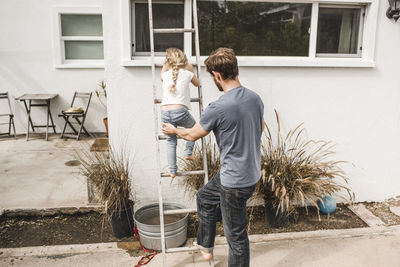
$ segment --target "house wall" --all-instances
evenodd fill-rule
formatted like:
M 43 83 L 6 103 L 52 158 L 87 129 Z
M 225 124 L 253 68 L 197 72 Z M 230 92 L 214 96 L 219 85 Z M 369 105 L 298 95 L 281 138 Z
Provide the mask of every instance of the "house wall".
M 16 0 L 1 0 L 0 5 L 0 91 L 8 91 L 13 98 L 26 93 L 56 93 L 60 95 L 51 103 L 53 117 L 57 126 L 57 132 L 60 132 L 64 124 L 63 119 L 57 117 L 61 110 L 69 106 L 75 91 L 94 91 L 97 87 L 98 82 L 104 79 L 104 69 L 56 69 L 54 63 L 52 6 L 102 6 L 102 0 Z M 107 113 L 95 96 L 90 107 L 85 125 L 90 132 L 104 132 L 104 127 L 102 119 Z M 17 133 L 26 133 L 27 117 L 22 102 L 12 100 L 12 105 L 15 115 Z M 34 108 L 31 113 L 35 124 L 45 124 L 46 116 L 44 108 Z M 0 132 L 6 131 L 8 126 L 0 126 Z M 6 107 L 0 102 L 0 113 Z M 44 131 L 43 127 L 38 131 Z
M 397 164 L 400 160 L 398 151 L 400 130 L 400 108 L 398 104 L 400 97 L 400 86 L 396 79 L 399 73 L 400 52 L 397 48 L 400 41 L 400 23 L 395 23 L 384 17 L 388 2 L 381 0 L 377 28 L 375 59 L 376 67 L 369 68 L 252 67 L 240 67 L 240 79 L 242 84 L 260 94 L 265 103 L 265 120 L 270 125 L 274 124 L 273 109 L 279 110 L 284 129 L 289 130 L 304 121 L 308 138 L 330 140 L 337 144 L 335 159 L 348 161 L 344 168 L 350 179 L 350 186 L 355 193 L 357 201 L 381 200 L 400 194 L 400 169 Z M 96 88 L 97 83 L 105 77 L 108 88 L 108 112 L 111 142 L 115 148 L 130 151 L 133 171 L 132 179 L 136 196 L 140 204 L 157 200 L 157 168 L 155 150 L 153 106 L 152 102 L 151 72 L 149 67 L 122 67 L 122 39 L 121 10 L 122 0 L 105 0 L 103 4 L 103 22 L 105 57 L 105 74 L 103 69 L 56 69 L 54 65 L 53 36 L 51 7 L 57 5 L 102 5 L 101 1 L 56 0 L 52 1 L 32 0 L 28 1 L 3 0 L 0 4 L 0 91 L 7 90 L 15 97 L 25 93 L 56 93 L 60 95 L 54 102 L 52 108 L 53 116 L 69 103 L 75 90 L 90 91 Z M 163 183 L 166 200 L 188 204 L 189 199 L 183 192 L 178 179 L 172 182 L 166 178 Z M 106 114 L 95 98 L 88 116 L 87 127 L 92 131 L 103 131 L 101 118 Z M 206 106 L 220 95 L 203 68 L 202 81 Z M 26 115 L 21 103 L 14 101 L 14 106 L 18 132 L 26 132 Z M 33 117 L 45 120 L 44 112 L 36 110 Z M 63 121 L 55 118 L 59 131 Z M 167 164 L 163 155 L 161 165 Z M 164 144 L 161 153 L 165 155 Z
M 357 201 L 378 201 L 400 194 L 400 156 L 398 152 L 400 145 L 400 83 L 396 80 L 399 74 L 400 50 L 398 49 L 400 41 L 400 24 L 386 18 L 387 1 L 380 1 L 377 29 L 375 58 L 376 66 L 372 68 L 352 68 L 262 67 L 240 67 L 240 79 L 242 84 L 260 94 L 265 104 L 265 120 L 270 125 L 274 124 L 273 109 L 279 110 L 284 129 L 289 130 L 304 121 L 307 136 L 313 139 L 331 140 L 336 145 L 333 159 L 349 161 L 342 166 L 350 179 L 349 184 L 355 195 Z M 121 65 L 122 46 L 121 17 L 121 0 L 115 1 L 104 1 L 104 16 L 106 79 L 109 86 L 109 117 L 112 143 L 117 147 L 122 143 L 133 152 L 133 178 L 136 195 L 141 203 L 157 200 L 157 171 L 155 149 L 151 78 L 150 67 L 125 67 Z M 171 182 L 168 178 L 163 182 L 166 199 L 171 201 L 186 202 L 178 180 Z M 220 94 L 204 70 L 202 80 L 206 104 L 216 99 Z

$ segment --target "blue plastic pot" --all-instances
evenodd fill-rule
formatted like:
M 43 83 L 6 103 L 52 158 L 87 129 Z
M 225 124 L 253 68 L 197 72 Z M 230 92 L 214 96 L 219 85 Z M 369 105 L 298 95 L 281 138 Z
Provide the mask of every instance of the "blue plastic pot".
M 330 196 L 326 196 L 322 198 L 323 202 L 319 201 L 318 204 L 320 211 L 324 214 L 329 214 L 333 213 L 336 209 L 336 202 L 334 198 Z

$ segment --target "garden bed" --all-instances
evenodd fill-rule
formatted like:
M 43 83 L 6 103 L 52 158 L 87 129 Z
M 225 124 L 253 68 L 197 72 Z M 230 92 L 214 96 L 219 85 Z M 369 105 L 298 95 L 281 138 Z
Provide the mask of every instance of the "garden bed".
M 114 238 L 109 223 L 103 221 L 103 215 L 98 212 L 92 211 L 87 213 L 79 213 L 71 215 L 35 216 L 25 216 L 13 217 L 3 216 L 0 220 L 0 247 L 4 248 L 33 246 L 52 245 L 81 244 L 90 243 L 126 241 L 136 241 L 133 237 L 121 240 Z M 283 228 L 268 228 L 265 223 L 264 209 L 261 207 L 255 207 L 252 213 L 250 225 L 249 234 L 263 234 L 285 232 L 291 232 L 308 231 L 326 229 L 342 229 L 349 228 L 366 227 L 366 224 L 353 213 L 345 206 L 339 205 L 335 213 L 329 216 L 321 215 L 321 221 L 318 220 L 317 212 L 315 208 L 309 208 L 309 214 L 307 215 L 304 208 L 297 208 L 298 215 L 296 220 L 292 220 L 288 226 Z M 197 215 L 193 212 L 189 217 L 188 237 L 195 237 L 197 230 Z M 223 229 L 222 225 L 219 221 L 217 224 L 217 235 L 223 236 Z M 251 207 L 247 213 L 251 214 Z

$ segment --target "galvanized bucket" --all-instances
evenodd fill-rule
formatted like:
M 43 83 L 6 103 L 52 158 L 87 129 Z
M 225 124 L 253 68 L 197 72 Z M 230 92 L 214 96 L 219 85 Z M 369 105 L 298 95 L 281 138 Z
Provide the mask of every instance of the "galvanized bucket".
M 161 237 L 159 215 L 159 204 L 157 203 L 144 206 L 136 211 L 134 215 L 134 220 L 139 233 L 140 242 L 141 242 L 143 246 L 149 249 L 161 250 Z M 183 214 L 173 215 L 164 215 L 166 248 L 171 248 L 180 246 L 184 244 L 187 238 L 188 213 Z M 181 205 L 172 203 L 163 203 L 164 210 L 179 209 L 184 209 L 185 207 Z

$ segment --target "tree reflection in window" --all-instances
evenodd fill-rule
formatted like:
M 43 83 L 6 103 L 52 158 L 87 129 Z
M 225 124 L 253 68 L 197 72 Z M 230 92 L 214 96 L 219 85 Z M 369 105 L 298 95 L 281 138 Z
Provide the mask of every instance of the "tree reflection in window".
M 242 56 L 308 56 L 309 42 L 309 32 L 311 17 L 311 4 L 299 3 L 281 3 L 222 1 L 198 1 L 199 34 L 201 55 L 207 55 L 212 51 L 219 47 L 229 47 L 234 49 L 237 55 Z

